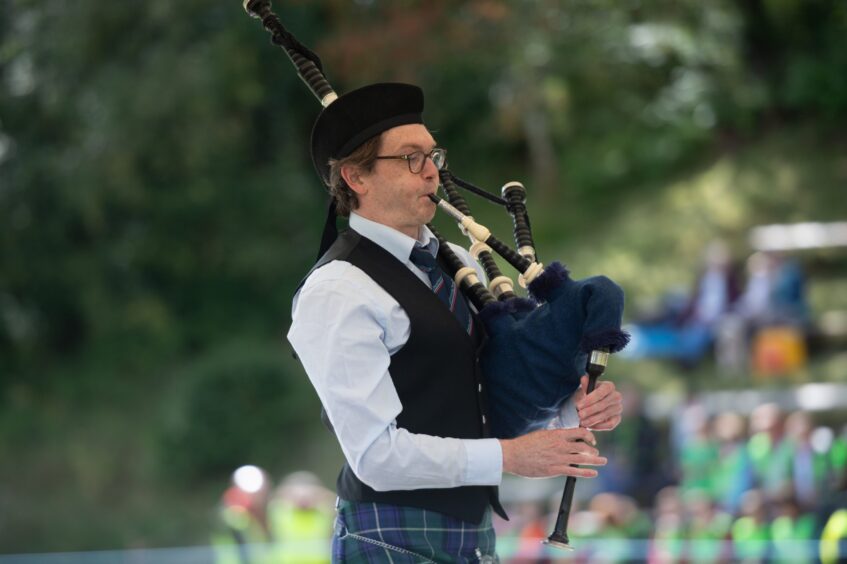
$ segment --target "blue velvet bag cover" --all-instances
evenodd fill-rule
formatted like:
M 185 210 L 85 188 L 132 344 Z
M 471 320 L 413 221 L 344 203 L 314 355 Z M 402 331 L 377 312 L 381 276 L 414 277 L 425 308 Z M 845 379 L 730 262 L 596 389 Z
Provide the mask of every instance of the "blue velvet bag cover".
M 479 314 L 490 336 L 480 358 L 486 382 L 494 436 L 498 438 L 512 438 L 530 431 L 555 415 L 561 405 L 579 386 L 579 379 L 585 372 L 588 355 L 592 350 L 605 349 L 613 353 L 625 347 L 629 338 L 621 329 L 624 301 L 624 291 L 606 276 L 597 276 L 579 280 L 571 279 L 569 272 L 561 263 L 554 262 L 528 286 L 531 299 L 519 298 L 489 305 Z

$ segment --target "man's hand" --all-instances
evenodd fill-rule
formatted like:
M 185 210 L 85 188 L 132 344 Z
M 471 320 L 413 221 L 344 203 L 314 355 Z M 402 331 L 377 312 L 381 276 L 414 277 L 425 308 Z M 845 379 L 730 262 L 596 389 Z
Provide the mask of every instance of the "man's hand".
M 615 389 L 614 383 L 607 381 L 597 382 L 595 389 L 591 393 L 586 395 L 588 383 L 588 375 L 583 375 L 580 382 L 580 386 L 574 395 L 574 400 L 580 421 L 580 426 L 588 429 L 605 431 L 612 430 L 620 424 L 623 410 L 622 394 Z
M 590 430 L 582 428 L 571 429 L 539 430 L 514 439 L 500 441 L 503 453 L 503 471 L 523 477 L 538 478 L 564 475 L 585 478 L 594 478 L 598 472 L 593 469 L 575 467 L 576 464 L 582 465 L 603 466 L 608 460 L 604 457 L 598 456 L 599 451 L 591 445 L 595 445 L 596 441 Z

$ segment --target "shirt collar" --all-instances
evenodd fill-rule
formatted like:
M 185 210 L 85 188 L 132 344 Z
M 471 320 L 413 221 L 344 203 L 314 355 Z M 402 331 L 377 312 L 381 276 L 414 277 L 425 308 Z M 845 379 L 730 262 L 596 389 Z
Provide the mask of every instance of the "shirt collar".
M 424 247 L 436 257 L 439 245 L 438 241 L 426 225 L 422 226 L 419 241 L 386 225 L 373 221 L 351 212 L 349 220 L 349 227 L 369 239 L 383 248 L 403 263 L 407 263 L 414 247 Z

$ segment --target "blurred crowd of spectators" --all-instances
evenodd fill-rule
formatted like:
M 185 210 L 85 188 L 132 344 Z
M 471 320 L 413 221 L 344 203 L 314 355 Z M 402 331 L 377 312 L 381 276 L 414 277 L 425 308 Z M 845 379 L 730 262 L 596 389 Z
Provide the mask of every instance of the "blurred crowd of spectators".
M 682 408 L 669 427 L 660 427 L 645 415 L 638 393 L 627 392 L 624 421 L 614 433 L 602 434 L 600 448 L 610 461 L 595 480 L 580 480 L 568 527 L 575 553 L 564 553 L 540 543 L 552 532 L 562 492 L 520 499 L 507 505 L 510 521 L 494 519 L 498 534 L 498 552 L 503 562 L 615 562 L 640 561 L 655 563 L 687 562 L 708 563 L 737 561 L 809 563 L 821 560 L 826 564 L 847 559 L 847 425 L 840 429 L 816 424 L 812 414 L 803 410 L 786 413 L 775 404 L 761 404 L 746 415 L 733 412 L 708 413 L 695 401 Z M 274 490 L 266 472 L 250 465 L 236 470 L 232 484 L 222 497 L 213 539 L 219 564 L 329 563 L 330 538 L 334 516 L 334 494 L 308 472 L 297 472 L 284 478 Z
M 687 293 L 668 293 L 652 311 L 642 313 L 636 321 L 627 328 L 634 338 L 622 355 L 631 358 L 662 358 L 674 360 L 684 367 L 693 367 L 713 351 L 720 367 L 731 372 L 742 372 L 752 365 L 755 372 L 787 372 L 805 362 L 805 341 L 810 329 L 811 318 L 806 296 L 806 282 L 803 270 L 798 260 L 777 252 L 756 252 L 746 260 L 746 277 L 740 275 L 725 244 L 716 240 L 707 246 L 703 254 L 703 264 L 692 290 Z
M 577 552 L 566 556 L 539 543 L 552 531 L 561 494 L 550 500 L 532 500 L 514 504 L 510 509 L 511 522 L 499 521 L 498 551 L 506 562 L 553 562 L 559 559 L 581 562 L 697 562 L 708 563 L 738 561 L 761 562 L 835 562 L 847 558 L 844 548 L 847 520 L 847 425 L 837 435 L 831 427 L 814 425 L 812 415 L 801 410 L 786 414 L 775 404 L 757 406 L 748 416 L 728 411 L 710 415 L 695 403 L 685 409 L 678 423 L 662 434 L 641 413 L 630 413 L 616 432 L 602 436 L 601 448 L 611 461 L 596 480 L 579 482 L 577 489 L 587 493 L 571 512 L 569 533 Z

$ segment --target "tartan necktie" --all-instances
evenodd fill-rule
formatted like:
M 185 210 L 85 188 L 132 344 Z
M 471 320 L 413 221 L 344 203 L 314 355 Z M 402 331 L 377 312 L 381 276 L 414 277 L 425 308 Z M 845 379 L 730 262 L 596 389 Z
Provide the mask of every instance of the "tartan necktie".
M 437 263 L 435 258 L 426 248 L 416 247 L 411 251 L 410 261 L 428 275 L 433 291 L 456 317 L 461 326 L 465 328 L 469 335 L 473 335 L 473 320 L 467 305 L 454 282 L 441 268 Z

